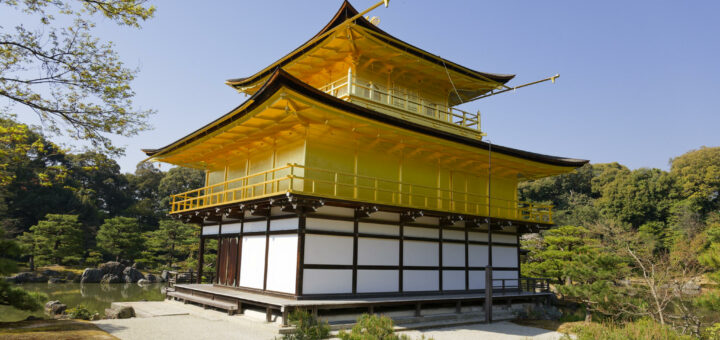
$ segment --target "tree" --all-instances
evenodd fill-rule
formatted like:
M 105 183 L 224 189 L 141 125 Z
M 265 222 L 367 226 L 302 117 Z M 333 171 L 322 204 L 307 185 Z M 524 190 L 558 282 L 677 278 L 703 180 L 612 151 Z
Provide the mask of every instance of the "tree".
M 568 226 L 563 226 L 544 231 L 541 238 L 526 240 L 522 243 L 523 248 L 530 250 L 527 257 L 527 263 L 522 268 L 524 276 L 554 278 L 556 282 L 561 283 L 565 282 L 567 277 L 567 270 L 579 257 L 582 252 L 587 251 L 586 246 L 589 234 L 588 230 L 582 227 Z
M 8 305 L 18 309 L 34 311 L 40 309 L 43 302 L 48 298 L 45 295 L 36 293 L 28 292 L 18 287 L 12 286 L 9 282 L 2 278 L 0 278 L 0 305 Z M 5 237 L 5 231 L 0 228 L 0 276 L 4 276 L 16 272 L 16 263 L 13 257 L 19 257 L 21 249 L 17 242 Z
M 136 219 L 125 217 L 113 217 L 105 220 L 103 224 L 101 225 L 97 234 L 97 244 L 101 251 L 114 257 L 117 262 L 121 259 L 132 261 L 137 258 L 144 245 L 141 233 L 141 229 Z
M 684 154 L 671 160 L 671 173 L 677 177 L 681 190 L 682 196 L 688 199 L 699 209 L 704 212 L 720 209 L 720 147 L 701 147 L 700 149 L 691 151 Z
M 129 188 L 128 193 L 133 203 L 128 208 L 125 212 L 125 215 L 136 217 L 144 228 L 145 230 L 156 227 L 161 219 L 166 215 L 167 211 L 162 208 L 162 197 L 159 196 L 159 189 L 160 183 L 166 175 L 150 163 L 145 162 L 138 165 L 134 174 L 125 174 Z
M 172 220 L 164 220 L 159 222 L 159 229 L 147 233 L 147 248 L 155 259 L 169 268 L 180 258 L 184 259 L 190 256 L 191 252 L 191 246 L 199 241 L 199 231 L 196 225 L 192 224 L 187 224 L 180 221 Z
M 159 185 L 158 190 L 161 201 L 161 206 L 165 213 L 170 210 L 170 196 L 176 194 L 200 188 L 200 187 L 204 186 L 204 174 L 202 171 L 194 169 L 180 167 L 176 167 L 169 170 L 160 182 Z
M 111 42 L 103 43 L 92 35 L 95 25 L 91 18 L 100 15 L 120 25 L 140 28 L 140 22 L 152 17 L 155 11 L 154 6 L 146 6 L 146 0 L 52 0 L 23 1 L 12 0 L 0 2 L 8 10 L 14 10 L 17 16 L 28 16 L 24 22 L 13 29 L 0 26 L 0 95 L 11 104 L 22 106 L 34 112 L 48 129 L 57 134 L 67 134 L 74 139 L 88 141 L 99 150 L 115 153 L 123 152 L 111 144 L 108 134 L 131 136 L 147 128 L 146 121 L 151 111 L 134 109 L 132 100 L 134 95 L 130 85 L 137 72 L 124 66 Z M 8 115 L 12 106 L 0 106 L 0 114 Z M 37 20 L 35 28 L 25 27 L 31 20 Z
M 77 215 L 48 214 L 43 221 L 39 221 L 37 225 L 31 227 L 29 232 L 24 233 L 22 238 L 27 254 L 30 255 L 32 262 L 37 265 L 52 264 L 76 264 L 82 261 L 84 251 L 83 242 L 83 231 Z

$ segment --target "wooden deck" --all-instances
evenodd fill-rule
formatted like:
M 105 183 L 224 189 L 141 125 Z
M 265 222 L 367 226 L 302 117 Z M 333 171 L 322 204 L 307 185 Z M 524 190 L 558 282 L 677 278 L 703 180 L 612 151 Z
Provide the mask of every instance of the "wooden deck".
M 332 299 L 309 299 L 299 300 L 249 292 L 242 290 L 208 284 L 176 284 L 175 288 L 177 292 L 182 293 L 183 300 L 202 304 L 209 299 L 220 301 L 225 304 L 230 303 L 238 304 L 236 309 L 241 315 L 243 311 L 243 304 L 265 308 L 267 321 L 270 322 L 274 309 L 282 315 L 283 325 L 287 325 L 287 317 L 290 310 L 297 309 L 307 309 L 317 316 L 318 310 L 367 308 L 369 313 L 373 313 L 375 307 L 398 306 L 406 305 L 410 307 L 415 307 L 416 316 L 420 316 L 422 305 L 445 304 L 455 304 L 458 314 L 462 305 L 480 302 L 485 300 L 485 295 L 481 293 L 465 294 L 445 294 L 414 296 L 408 296 Z M 553 293 L 546 292 L 528 292 L 518 291 L 493 292 L 493 301 L 499 301 L 503 300 L 509 302 L 513 299 L 539 300 L 547 297 Z

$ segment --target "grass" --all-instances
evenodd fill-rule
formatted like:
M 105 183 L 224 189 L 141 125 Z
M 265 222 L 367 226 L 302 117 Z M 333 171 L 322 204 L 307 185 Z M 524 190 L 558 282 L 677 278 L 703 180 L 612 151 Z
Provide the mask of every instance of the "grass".
M 83 273 L 84 269 L 85 268 L 75 268 L 66 266 L 58 265 L 52 265 L 48 266 L 45 266 L 36 268 L 36 271 L 51 270 L 63 273 L 66 272 L 70 272 L 74 274 L 79 275 Z
M 72 339 L 107 340 L 116 340 L 119 339 L 102 330 L 90 322 L 78 320 L 33 320 L 29 321 L 9 322 L 0 323 L 0 339 L 25 340 L 54 339 L 63 339 L 67 340 Z

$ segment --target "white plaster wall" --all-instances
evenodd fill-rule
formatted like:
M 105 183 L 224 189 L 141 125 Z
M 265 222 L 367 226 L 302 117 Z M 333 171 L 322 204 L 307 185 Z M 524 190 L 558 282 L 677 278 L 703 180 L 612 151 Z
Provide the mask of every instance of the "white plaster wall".
M 493 267 L 517 267 L 517 247 L 509 247 L 493 245 L 492 249 L 493 255 Z
M 439 229 L 424 228 L 414 227 L 404 227 L 403 232 L 403 236 L 418 237 L 423 237 L 435 239 L 439 239 Z
M 493 243 L 497 242 L 517 244 L 517 236 L 515 235 L 501 234 L 493 234 Z
M 488 253 L 487 246 L 483 245 L 479 245 L 469 244 L 469 251 L 468 258 L 470 266 L 478 267 L 476 266 L 483 266 L 481 267 L 487 266 L 488 262 Z
M 265 257 L 265 235 L 259 235 L 255 236 L 243 236 L 240 282 L 240 286 L 261 289 L 263 289 Z
M 518 286 L 518 271 L 514 271 L 493 271 L 493 279 L 514 279 L 505 281 L 506 286 Z M 496 287 L 502 287 L 502 281 L 494 281 L 493 286 Z
M 350 208 L 337 207 L 331 206 L 323 206 L 317 209 L 317 213 L 336 216 L 349 217 L 354 217 L 354 209 Z
M 352 293 L 352 270 L 317 269 L 305 269 L 303 275 L 303 294 L 321 294 L 344 293 Z
M 465 244 L 443 243 L 443 266 L 465 266 Z
M 445 229 L 447 230 L 443 230 L 443 239 L 458 240 L 463 240 L 464 242 L 465 236 L 464 231 L 453 230 L 449 230 Z
M 245 222 L 243 228 L 244 233 L 253 232 L 266 231 L 267 224 L 267 220 L 261 220 L 259 221 Z
M 217 235 L 219 230 L 219 226 L 215 225 L 217 226 L 206 226 L 202 228 L 202 235 Z
M 298 236 L 296 235 L 269 235 L 268 261 L 267 280 L 267 290 L 289 293 L 295 293 Z
M 274 220 L 270 220 L 270 231 L 281 230 L 296 230 L 298 227 L 299 219 L 296 217 L 292 218 L 286 218 Z
M 357 283 L 357 293 L 390 292 L 398 292 L 399 270 L 358 270 Z
M 468 235 L 468 239 L 474 241 L 480 241 L 487 242 L 488 239 L 487 234 L 488 233 L 473 232 L 469 232 Z
M 335 231 L 346 232 L 354 233 L 354 222 L 350 221 L 341 221 L 325 219 L 315 218 L 306 218 L 306 229 L 315 230 Z
M 479 270 L 475 271 L 471 270 L 469 273 L 469 288 L 472 289 L 484 289 L 485 287 L 485 271 L 483 270 Z
M 415 223 L 428 224 L 426 225 L 438 226 L 439 224 L 439 218 L 435 217 L 424 216 L 422 217 L 416 218 Z
M 399 240 L 394 240 L 367 238 L 360 237 L 358 240 L 358 265 L 399 265 Z
M 370 215 L 370 218 L 379 220 L 394 221 L 399 221 L 399 214 L 397 213 L 383 212 L 375 212 Z
M 403 248 L 404 252 L 403 257 L 403 266 L 438 266 L 439 255 L 437 242 L 408 241 L 404 241 Z
M 359 222 L 359 232 L 362 233 L 374 234 L 387 235 L 392 235 L 396 236 L 399 235 L 399 226 L 371 223 L 363 222 Z
M 465 290 L 465 273 L 463 269 L 463 271 L 455 270 L 450 271 L 443 271 L 443 290 Z
M 403 270 L 403 291 L 428 291 L 439 290 L 439 271 L 423 270 Z
M 304 264 L 329 264 L 352 265 L 353 253 L 353 237 L 332 236 L 307 234 L 305 237 L 305 253 Z
M 222 234 L 235 234 L 240 233 L 241 229 L 241 223 L 234 223 L 230 224 L 223 224 L 222 227 L 222 231 L 221 229 Z

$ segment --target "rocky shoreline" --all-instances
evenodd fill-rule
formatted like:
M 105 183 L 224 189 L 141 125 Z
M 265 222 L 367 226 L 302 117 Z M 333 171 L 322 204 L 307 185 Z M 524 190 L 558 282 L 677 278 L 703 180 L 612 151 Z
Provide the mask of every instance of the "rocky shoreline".
M 50 284 L 71 282 L 78 283 L 102 283 L 106 284 L 115 283 L 132 283 L 145 284 L 166 282 L 168 278 L 169 272 L 165 270 L 159 275 L 151 274 L 144 274 L 134 266 L 125 265 L 119 262 L 112 261 L 100 265 L 98 268 L 86 268 L 82 274 L 77 274 L 70 271 L 57 271 L 48 269 L 40 271 L 29 272 L 21 272 L 6 278 L 7 281 L 18 284 L 21 283 L 50 283 Z

